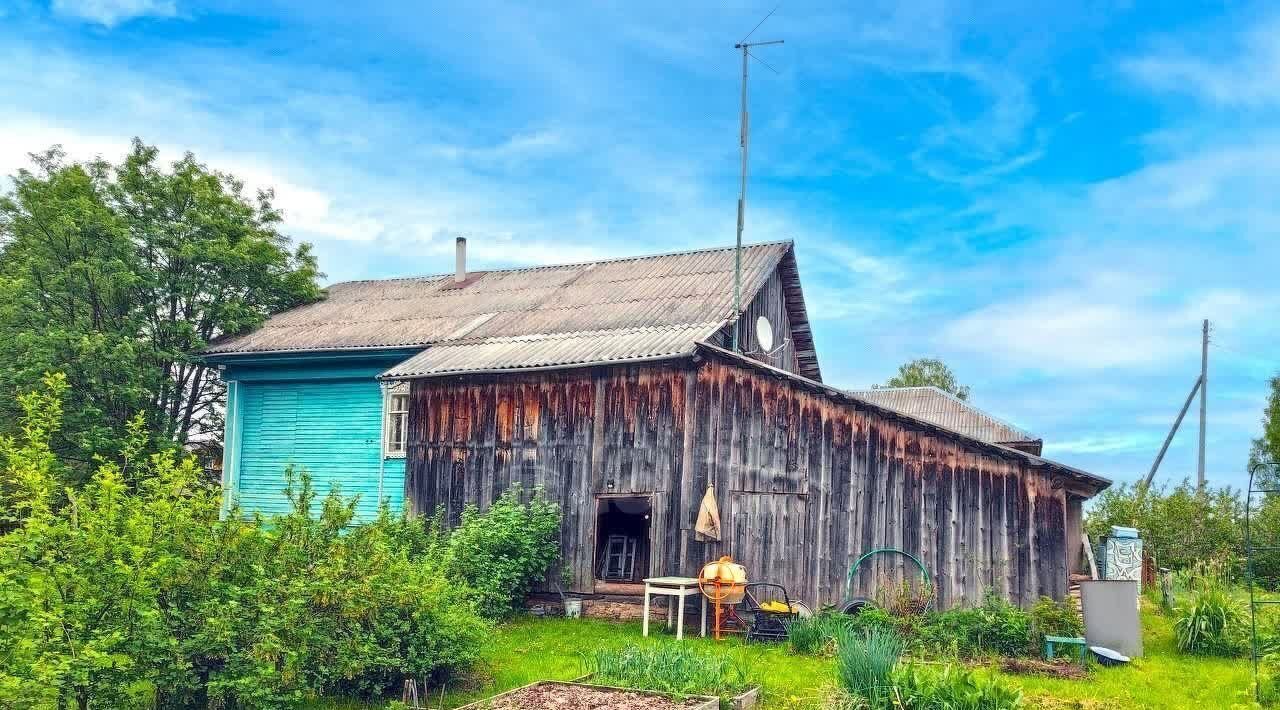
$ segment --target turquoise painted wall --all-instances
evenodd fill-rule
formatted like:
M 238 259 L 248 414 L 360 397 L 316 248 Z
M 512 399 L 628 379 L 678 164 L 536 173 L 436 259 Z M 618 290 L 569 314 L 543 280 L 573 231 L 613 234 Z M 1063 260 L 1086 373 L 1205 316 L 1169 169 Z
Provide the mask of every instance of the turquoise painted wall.
M 247 358 L 224 362 L 223 378 L 228 382 L 228 403 L 224 463 L 224 505 L 237 501 L 245 513 L 273 514 L 288 511 L 289 503 L 284 491 L 288 466 L 309 472 L 320 497 L 336 486 L 345 497 L 359 495 L 357 511 L 360 520 L 375 516 L 381 496 L 397 511 L 403 507 L 404 458 L 383 457 L 381 440 L 382 394 L 376 375 L 413 353 L 397 352 L 354 356 L 325 354 Z

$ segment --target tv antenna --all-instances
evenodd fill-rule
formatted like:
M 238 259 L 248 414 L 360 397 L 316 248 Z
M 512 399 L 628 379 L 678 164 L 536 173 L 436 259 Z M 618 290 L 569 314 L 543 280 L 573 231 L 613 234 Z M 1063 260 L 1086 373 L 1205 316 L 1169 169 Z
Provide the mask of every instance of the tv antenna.
M 749 118 L 747 106 L 747 92 L 749 68 L 749 59 L 755 59 L 775 73 L 776 69 L 755 55 L 751 50 L 761 47 L 784 44 L 784 39 L 753 42 L 747 42 L 758 28 L 777 11 L 776 6 L 739 42 L 733 47 L 742 51 L 742 74 L 740 120 L 740 192 L 737 205 L 737 213 L 734 282 L 734 304 L 732 338 L 732 350 L 736 353 L 740 352 L 738 320 L 741 314 L 741 275 L 742 247 L 745 213 L 749 143 Z

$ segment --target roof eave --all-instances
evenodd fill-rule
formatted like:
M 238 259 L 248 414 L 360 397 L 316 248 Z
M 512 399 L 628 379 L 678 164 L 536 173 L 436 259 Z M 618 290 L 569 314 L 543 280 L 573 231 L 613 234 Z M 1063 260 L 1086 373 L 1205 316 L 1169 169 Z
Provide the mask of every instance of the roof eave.
M 1070 466 L 1006 446 L 981 440 L 916 417 L 860 399 L 843 390 L 752 359 L 705 342 L 698 344 L 698 348 L 721 358 L 793 381 L 802 386 L 825 393 L 835 399 L 856 404 L 870 409 L 887 418 L 903 420 L 941 435 L 961 439 L 1004 456 L 1023 460 L 1032 466 L 1046 469 L 1063 476 L 1081 485 L 1084 495 L 1090 496 L 1098 494 L 1112 484 L 1111 480 Z
M 385 381 L 406 381 L 422 379 L 434 379 L 450 377 L 498 375 L 509 375 L 589 368 L 616 365 L 626 365 L 663 362 L 692 358 L 696 352 L 696 348 L 691 348 L 686 351 L 674 353 L 633 358 L 625 358 L 587 361 L 578 363 L 517 367 L 441 371 L 437 372 L 392 374 L 393 367 L 376 378 Z

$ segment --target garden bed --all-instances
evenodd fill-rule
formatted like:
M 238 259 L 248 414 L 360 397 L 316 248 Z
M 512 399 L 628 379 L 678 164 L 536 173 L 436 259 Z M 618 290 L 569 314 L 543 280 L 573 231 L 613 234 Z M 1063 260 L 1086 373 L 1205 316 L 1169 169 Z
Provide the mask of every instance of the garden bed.
M 568 682 L 540 681 L 464 706 L 458 710 L 602 710 L 606 709 L 627 710 L 718 710 L 720 699 L 710 696 L 688 696 L 679 698 L 654 692 Z
M 737 693 L 727 698 L 731 710 L 751 710 L 759 704 L 760 700 L 761 690 L 760 686 L 755 685 L 739 693 Z M 588 674 L 574 679 L 573 683 L 585 683 L 591 680 L 595 674 Z

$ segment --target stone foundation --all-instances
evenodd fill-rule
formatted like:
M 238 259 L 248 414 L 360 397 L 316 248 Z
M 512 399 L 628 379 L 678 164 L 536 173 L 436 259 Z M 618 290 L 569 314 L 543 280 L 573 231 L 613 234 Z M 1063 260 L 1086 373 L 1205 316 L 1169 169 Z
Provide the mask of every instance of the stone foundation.
M 643 597 L 596 595 L 582 597 L 583 616 L 614 621 L 640 621 L 643 617 Z M 534 615 L 563 616 L 563 604 L 558 596 L 549 596 L 540 595 L 530 597 L 525 605 Z M 657 596 L 651 598 L 650 622 L 665 624 L 669 597 Z M 685 615 L 686 627 L 699 623 L 697 599 L 690 597 L 686 607 Z

